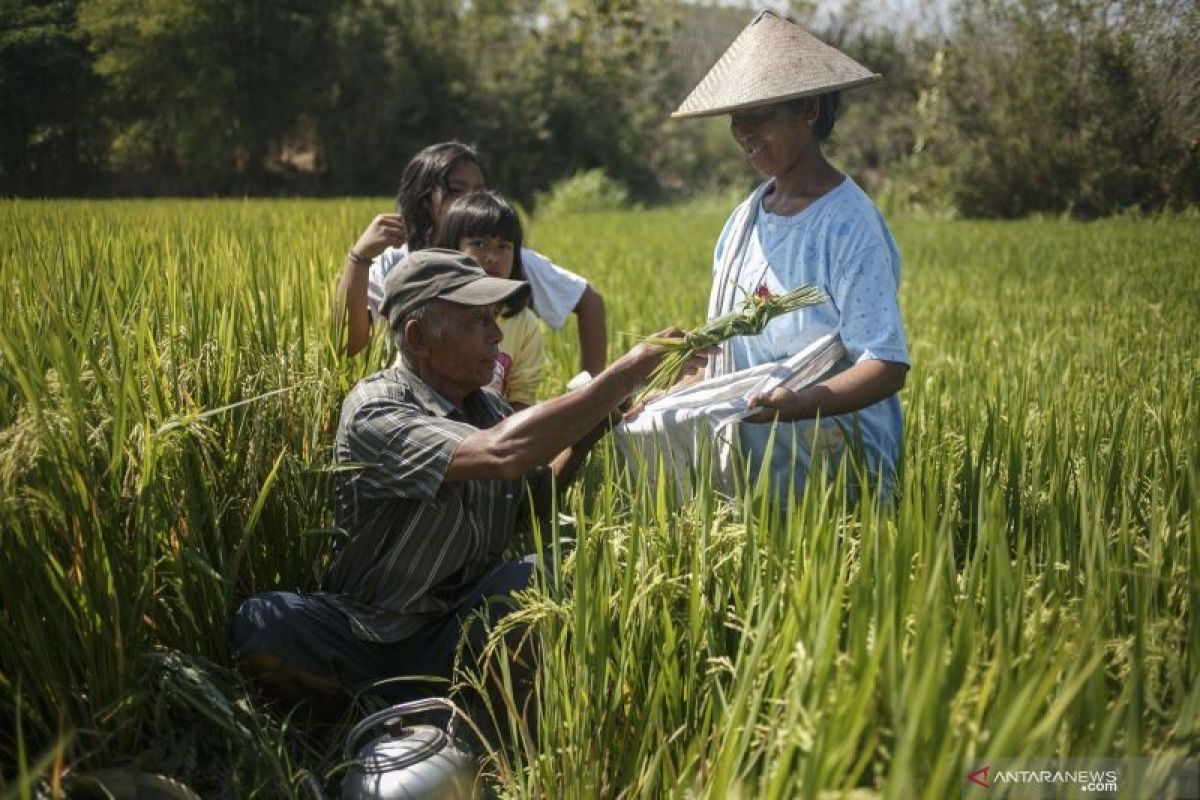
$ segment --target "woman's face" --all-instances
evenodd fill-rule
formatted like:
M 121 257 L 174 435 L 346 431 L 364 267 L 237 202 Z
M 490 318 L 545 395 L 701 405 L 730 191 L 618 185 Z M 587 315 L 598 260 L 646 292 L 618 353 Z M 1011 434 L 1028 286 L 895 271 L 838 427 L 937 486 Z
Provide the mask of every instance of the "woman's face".
M 486 189 L 483 173 L 478 164 L 466 158 L 460 160 L 451 167 L 443 186 L 435 186 L 430 197 L 431 211 L 434 227 L 433 238 L 436 238 L 436 233 L 441 221 L 449 207 L 457 198 L 475 191 Z
M 476 260 L 489 276 L 508 280 L 514 270 L 514 251 L 513 242 L 501 237 L 481 235 L 465 236 L 459 243 L 458 249 Z
M 815 99 L 809 98 L 798 106 L 791 102 L 737 111 L 731 115 L 730 129 L 736 143 L 743 149 L 757 173 L 767 177 L 775 177 L 786 173 L 797 164 L 801 157 L 815 142 L 813 130 L 817 109 Z

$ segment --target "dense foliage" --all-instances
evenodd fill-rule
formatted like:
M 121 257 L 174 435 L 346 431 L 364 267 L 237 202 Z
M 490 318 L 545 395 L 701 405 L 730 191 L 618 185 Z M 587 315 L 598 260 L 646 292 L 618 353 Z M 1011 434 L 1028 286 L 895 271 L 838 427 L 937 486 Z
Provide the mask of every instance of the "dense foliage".
M 839 477 L 820 481 L 781 519 L 754 492 L 726 505 L 705 494 L 676 510 L 669 495 L 627 480 L 613 452 L 599 452 L 570 501 L 578 544 L 562 569 L 564 584 L 541 586 L 524 599 L 520 618 L 541 634 L 541 745 L 520 747 L 491 766 L 507 795 L 563 798 L 608 796 L 797 797 L 845 787 L 888 798 L 955 796 L 969 764 L 1001 756 L 1172 756 L 1200 751 L 1200 353 L 1193 333 L 1200 322 L 1199 228 L 1194 217 L 1144 221 L 979 223 L 893 219 L 905 262 L 901 296 L 914 362 L 905 392 L 905 459 L 895 507 L 847 506 Z M 332 285 L 345 245 L 379 206 L 373 201 L 20 202 L 0 203 L 0 280 L 9 290 L 0 350 L 0 796 L 52 778 L 131 762 L 184 779 L 207 797 L 286 797 L 311 775 L 336 777 L 341 728 L 323 729 L 265 708 L 232 672 L 225 630 L 238 600 L 255 590 L 314 587 L 333 536 L 326 480 L 337 406 L 353 381 L 386 359 L 381 342 L 352 362 L 337 358 L 328 323 Z M 703 319 L 711 248 L 728 204 L 535 219 L 532 243 L 587 275 L 607 297 L 613 332 L 641 334 Z M 578 364 L 574 334 L 552 334 L 546 396 L 560 392 Z
M 403 162 L 423 145 L 452 136 L 481 146 L 495 184 L 526 203 L 565 176 L 599 168 L 644 202 L 753 180 L 721 120 L 674 122 L 667 116 L 751 17 L 751 8 L 668 0 L 283 0 L 199 0 L 182 4 L 149 0 L 0 0 L 0 194 L 378 194 L 393 191 Z M 1200 12 L 1191 0 L 950 0 L 944 19 L 883 20 L 865 4 L 849 1 L 833 18 L 816 16 L 814 3 L 789 4 L 798 19 L 887 77 L 883 84 L 853 92 L 833 141 L 840 165 L 895 204 L 969 215 L 1000 216 L 1069 211 L 1088 216 L 1129 208 L 1181 207 L 1200 198 Z

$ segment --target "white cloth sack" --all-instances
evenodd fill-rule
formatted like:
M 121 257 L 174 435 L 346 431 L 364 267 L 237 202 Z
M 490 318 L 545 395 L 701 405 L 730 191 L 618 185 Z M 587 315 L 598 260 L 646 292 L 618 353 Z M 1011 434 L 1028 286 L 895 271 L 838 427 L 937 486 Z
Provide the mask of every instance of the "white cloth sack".
M 649 404 L 638 417 L 614 428 L 615 439 L 635 479 L 645 480 L 653 487 L 659 473 L 659 460 L 674 483 L 678 500 L 683 501 L 693 497 L 695 476 L 702 470 L 706 458 L 712 458 L 713 487 L 730 495 L 736 491 L 741 465 L 738 444 L 738 422 L 753 412 L 748 406 L 750 398 L 781 386 L 795 391 L 817 382 L 843 357 L 845 351 L 837 334 L 832 333 L 821 337 L 800 352 L 784 361 L 764 364 L 707 379 L 680 391 L 671 393 Z

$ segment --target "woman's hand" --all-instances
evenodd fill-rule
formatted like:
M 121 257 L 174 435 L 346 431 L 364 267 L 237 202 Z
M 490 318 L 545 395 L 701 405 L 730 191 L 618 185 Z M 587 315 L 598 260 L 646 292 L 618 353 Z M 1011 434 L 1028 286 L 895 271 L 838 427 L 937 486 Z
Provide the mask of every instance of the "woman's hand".
M 778 387 L 765 393 L 752 397 L 749 402 L 749 407 L 758 410 L 744 419 L 745 422 L 756 423 L 768 423 L 776 420 L 783 421 L 792 421 L 805 418 L 803 411 L 803 397 L 798 393 L 782 387 Z
M 395 213 L 386 213 L 376 216 L 360 236 L 352 248 L 352 252 L 364 259 L 373 259 L 380 255 L 389 247 L 400 247 L 406 243 L 406 232 L 401 214 Z
M 748 406 L 758 410 L 744 420 L 751 423 L 788 422 L 855 412 L 895 394 L 904 386 L 909 365 L 901 363 L 867 359 L 820 383 L 805 388 L 797 392 L 779 387 L 751 398 Z

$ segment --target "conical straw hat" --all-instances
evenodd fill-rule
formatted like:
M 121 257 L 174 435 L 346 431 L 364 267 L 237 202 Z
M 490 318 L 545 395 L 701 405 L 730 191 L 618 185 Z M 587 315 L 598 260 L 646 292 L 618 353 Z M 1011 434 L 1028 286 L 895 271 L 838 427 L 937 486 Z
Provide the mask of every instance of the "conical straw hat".
M 880 75 L 873 72 L 838 50 L 820 41 L 805 30 L 769 11 L 762 11 L 738 36 L 708 73 L 672 115 L 676 118 L 707 116 L 855 87 L 881 79 Z

